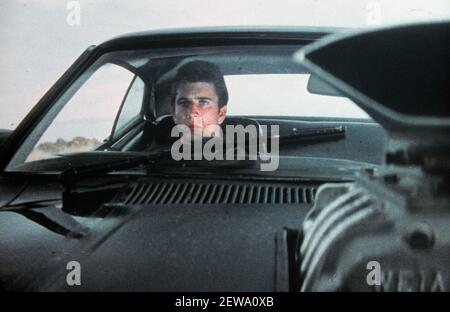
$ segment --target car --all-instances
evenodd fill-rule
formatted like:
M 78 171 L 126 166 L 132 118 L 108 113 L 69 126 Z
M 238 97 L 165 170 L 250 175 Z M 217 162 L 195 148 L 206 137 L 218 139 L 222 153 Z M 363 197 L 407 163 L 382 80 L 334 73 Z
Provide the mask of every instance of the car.
M 13 132 L 4 132 L 0 155 L 0 289 L 4 291 L 192 291 L 248 292 L 449 290 L 449 245 L 445 231 L 449 223 L 448 161 L 449 150 L 448 79 L 449 23 L 445 21 L 364 30 L 308 27 L 257 27 L 203 28 L 135 33 L 114 38 L 96 46 L 90 46 L 49 90 Z M 184 124 L 177 122 L 177 113 L 197 101 L 210 105 L 219 88 L 212 88 L 213 97 L 199 96 L 200 85 L 184 94 L 180 86 L 204 80 L 178 80 L 187 65 L 205 68 L 212 65 L 223 74 L 229 97 L 218 130 L 224 133 L 195 140 L 196 122 L 180 137 Z

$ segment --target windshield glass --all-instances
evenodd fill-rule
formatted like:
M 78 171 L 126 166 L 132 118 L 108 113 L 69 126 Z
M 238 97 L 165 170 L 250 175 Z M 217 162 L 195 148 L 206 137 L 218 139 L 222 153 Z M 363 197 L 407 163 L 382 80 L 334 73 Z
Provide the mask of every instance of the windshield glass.
M 365 147 L 361 149 L 361 144 L 370 145 L 369 139 L 381 138 L 377 145 L 382 144 L 381 127 L 353 102 L 339 94 L 320 94 L 319 89 L 311 87 L 310 73 L 294 62 L 292 56 L 301 46 L 234 46 L 187 49 L 113 52 L 104 55 L 83 74 L 58 100 L 15 156 L 8 169 L 15 170 L 47 171 L 52 168 L 52 159 L 57 163 L 62 156 L 95 151 L 107 152 L 114 151 L 149 153 L 200 139 L 204 143 L 212 138 L 222 138 L 224 148 L 229 131 L 241 125 L 245 130 L 243 134 L 244 145 L 255 138 L 256 154 L 270 151 L 277 143 L 277 152 L 281 156 L 323 157 L 365 161 L 371 157 Z M 343 152 L 349 146 L 362 152 L 359 156 L 350 155 L 351 151 Z M 239 142 L 238 135 L 232 143 Z

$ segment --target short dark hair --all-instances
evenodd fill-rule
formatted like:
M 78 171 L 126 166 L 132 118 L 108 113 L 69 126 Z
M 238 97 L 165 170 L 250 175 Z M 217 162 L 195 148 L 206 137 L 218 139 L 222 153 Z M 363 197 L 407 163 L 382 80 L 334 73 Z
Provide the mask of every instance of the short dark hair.
M 175 100 L 177 90 L 179 86 L 185 83 L 205 82 L 213 84 L 215 88 L 216 93 L 218 97 L 218 102 L 219 108 L 220 108 L 228 104 L 228 93 L 223 74 L 220 69 L 217 65 L 206 61 L 198 60 L 194 60 L 196 61 L 191 61 L 183 65 L 179 68 L 175 77 L 172 90 L 173 98 L 173 105 Z

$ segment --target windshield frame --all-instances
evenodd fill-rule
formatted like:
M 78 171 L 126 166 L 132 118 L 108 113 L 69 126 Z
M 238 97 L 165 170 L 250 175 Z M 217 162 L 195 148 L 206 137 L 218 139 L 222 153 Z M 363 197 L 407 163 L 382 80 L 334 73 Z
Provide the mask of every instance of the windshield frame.
M 168 32 L 152 33 L 140 33 L 124 36 L 110 40 L 96 47 L 91 45 L 49 90 L 17 128 L 4 144 L 0 159 L 0 170 L 4 171 L 7 165 L 11 163 L 14 157 L 23 157 L 26 153 L 22 153 L 25 141 L 27 141 L 33 132 L 41 130 L 46 127 L 43 119 L 53 119 L 48 116 L 56 115 L 58 108 L 56 104 L 61 97 L 68 95 L 67 89 L 74 89 L 78 85 L 82 84 L 83 78 L 87 78 L 94 68 L 93 65 L 106 54 L 110 52 L 126 51 L 130 49 L 137 52 L 145 50 L 170 49 L 182 47 L 191 49 L 209 47 L 212 41 L 219 47 L 228 47 L 232 45 L 252 46 L 271 45 L 284 45 L 303 46 L 335 31 L 344 31 L 340 29 L 336 29 L 311 27 L 267 28 L 262 27 L 243 31 L 239 29 L 225 28 L 205 29 L 201 32 L 189 30 L 185 32 L 175 33 Z

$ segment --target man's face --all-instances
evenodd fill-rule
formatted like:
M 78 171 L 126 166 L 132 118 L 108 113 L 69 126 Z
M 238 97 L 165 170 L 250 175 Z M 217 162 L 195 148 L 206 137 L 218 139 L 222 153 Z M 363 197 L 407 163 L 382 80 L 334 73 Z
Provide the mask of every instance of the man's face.
M 191 133 L 203 133 L 203 136 L 211 136 L 215 134 L 204 133 L 202 132 L 208 130 L 205 128 L 211 129 L 223 123 L 226 115 L 226 105 L 219 109 L 218 98 L 213 84 L 206 82 L 196 82 L 194 83 L 184 83 L 179 86 L 177 90 L 174 106 L 174 120 L 176 124 L 180 125 L 180 124 L 188 126 L 191 130 Z

